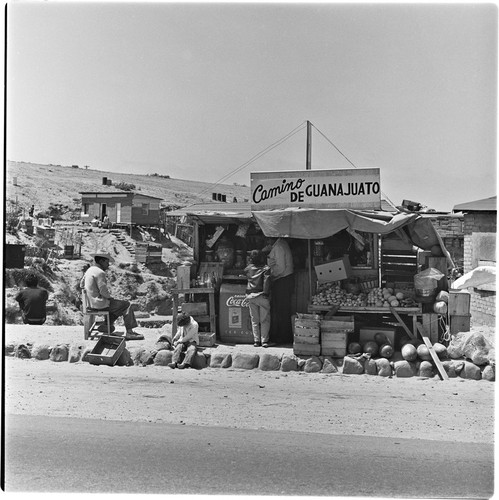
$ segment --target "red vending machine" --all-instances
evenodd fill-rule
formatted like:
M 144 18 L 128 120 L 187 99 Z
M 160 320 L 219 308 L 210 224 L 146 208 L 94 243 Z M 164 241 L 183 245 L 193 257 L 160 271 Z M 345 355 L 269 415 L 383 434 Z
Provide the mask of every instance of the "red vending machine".
M 253 344 L 253 339 L 250 315 L 245 293 L 246 287 L 246 281 L 242 282 L 222 282 L 219 295 L 219 334 L 221 342 L 245 344 Z

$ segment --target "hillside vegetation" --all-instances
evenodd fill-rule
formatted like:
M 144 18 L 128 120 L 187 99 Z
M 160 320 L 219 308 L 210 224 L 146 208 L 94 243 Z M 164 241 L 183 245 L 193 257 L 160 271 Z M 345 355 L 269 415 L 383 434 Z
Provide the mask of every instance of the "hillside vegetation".
M 147 195 L 161 198 L 166 205 L 178 205 L 183 206 L 210 201 L 214 192 L 225 194 L 229 203 L 236 197 L 239 202 L 249 197 L 249 190 L 247 186 L 222 184 L 215 186 L 211 183 L 170 178 L 158 175 L 125 174 L 96 170 L 91 168 L 55 165 L 45 165 L 30 163 L 8 161 L 7 165 L 5 190 L 7 203 L 17 203 L 20 208 L 28 209 L 31 205 L 35 205 L 36 212 L 45 211 L 51 203 L 59 203 L 75 209 L 79 205 L 82 191 L 100 191 L 107 188 L 101 184 L 104 176 L 111 180 L 113 185 L 124 183 L 136 185 L 134 191 Z M 13 184 L 15 177 L 17 186 Z

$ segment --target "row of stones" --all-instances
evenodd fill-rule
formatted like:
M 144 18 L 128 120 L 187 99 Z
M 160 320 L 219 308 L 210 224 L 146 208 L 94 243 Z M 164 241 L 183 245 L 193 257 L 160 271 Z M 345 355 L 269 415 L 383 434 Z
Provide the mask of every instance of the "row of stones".
M 434 365 L 428 361 L 411 362 L 403 359 L 390 360 L 383 358 L 376 359 L 363 355 L 355 357 L 348 356 L 338 359 L 325 356 L 312 356 L 305 359 L 292 355 L 277 355 L 269 353 L 258 354 L 240 353 L 208 353 L 196 352 L 192 367 L 196 369 L 210 368 L 230 368 L 250 370 L 255 369 L 266 371 L 294 371 L 353 374 L 363 374 L 403 378 L 416 376 L 430 378 L 438 376 Z M 33 358 L 39 360 L 50 360 L 56 362 L 71 362 L 88 361 L 87 354 L 91 352 L 93 345 L 83 344 L 70 345 L 64 344 L 56 346 L 23 344 L 15 345 L 6 346 L 6 354 L 20 358 Z M 117 366 L 145 366 L 149 365 L 166 366 L 172 362 L 172 352 L 159 342 L 153 350 L 138 347 L 126 348 L 116 362 Z M 491 365 L 480 367 L 465 359 L 459 360 L 442 360 L 442 363 L 450 379 L 460 377 L 466 379 L 495 381 L 495 368 Z

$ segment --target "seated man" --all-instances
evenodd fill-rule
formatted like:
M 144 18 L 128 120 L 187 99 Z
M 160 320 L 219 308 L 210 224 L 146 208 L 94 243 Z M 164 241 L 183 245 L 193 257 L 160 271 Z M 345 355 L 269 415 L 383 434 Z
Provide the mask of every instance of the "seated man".
M 197 351 L 197 346 L 199 343 L 199 338 L 198 331 L 199 325 L 192 317 L 184 313 L 183 313 L 178 316 L 177 323 L 178 329 L 173 339 L 173 344 L 174 350 L 172 358 L 172 362 L 168 365 L 170 368 L 174 368 L 178 367 L 179 369 L 188 368 L 192 365 L 192 361 Z M 182 363 L 179 363 L 181 356 L 185 351 L 185 356 Z
M 46 303 L 49 295 L 47 290 L 43 288 L 38 288 L 38 278 L 35 273 L 30 273 L 26 276 L 25 283 L 27 288 L 23 289 L 16 295 L 15 299 L 19 304 L 24 324 L 37 325 L 43 325 L 46 319 Z
M 95 261 L 95 265 L 89 267 L 82 278 L 80 283 L 80 287 L 85 289 L 88 297 L 89 305 L 92 309 L 108 309 L 110 314 L 110 330 L 112 333 L 115 329 L 113 323 L 119 316 L 123 317 L 126 330 L 125 340 L 140 340 L 144 339 L 143 335 L 134 332 L 133 328 L 137 326 L 133 308 L 129 301 L 116 299 L 112 297 L 107 284 L 107 278 L 105 272 L 114 260 L 109 254 L 102 252 L 98 252 L 92 255 Z M 98 326 L 98 330 L 104 333 L 107 332 L 107 324 Z

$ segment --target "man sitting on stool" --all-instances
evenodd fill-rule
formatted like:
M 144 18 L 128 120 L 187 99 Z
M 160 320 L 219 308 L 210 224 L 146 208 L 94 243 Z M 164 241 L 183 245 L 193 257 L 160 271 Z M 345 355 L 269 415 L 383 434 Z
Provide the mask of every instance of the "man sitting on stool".
M 192 361 L 197 351 L 197 346 L 199 343 L 199 338 L 198 331 L 199 325 L 192 317 L 184 313 L 183 313 L 178 316 L 177 322 L 178 330 L 173 339 L 173 344 L 174 350 L 172 358 L 172 362 L 167 365 L 171 368 L 175 368 L 178 367 L 179 369 L 188 368 L 192 365 Z M 179 363 L 181 356 L 185 351 L 185 356 L 182 363 Z

